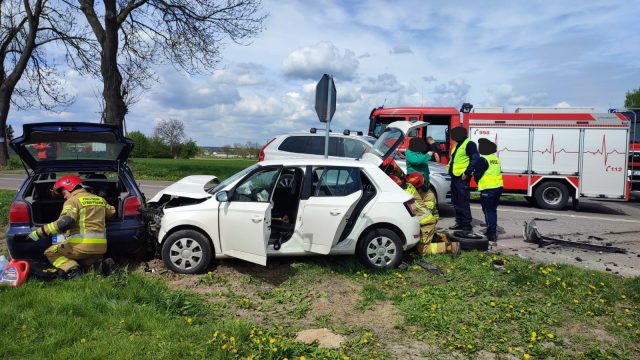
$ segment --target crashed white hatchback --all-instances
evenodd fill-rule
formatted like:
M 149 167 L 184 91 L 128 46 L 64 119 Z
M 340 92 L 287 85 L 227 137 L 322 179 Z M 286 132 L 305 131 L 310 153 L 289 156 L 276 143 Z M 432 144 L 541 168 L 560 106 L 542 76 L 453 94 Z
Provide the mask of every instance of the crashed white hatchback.
M 364 265 L 373 268 L 388 268 L 398 266 L 405 251 L 415 245 L 419 239 L 420 229 L 413 198 L 396 185 L 379 167 L 383 159 L 391 155 L 410 130 L 427 125 L 423 122 L 400 121 L 389 125 L 374 147 L 359 160 L 343 159 L 283 159 L 263 162 L 254 165 L 218 183 L 215 176 L 189 176 L 159 192 L 147 205 L 154 215 L 149 227 L 161 247 L 161 255 L 167 267 L 178 273 L 198 273 L 204 271 L 214 258 L 237 258 L 263 265 L 269 256 L 291 256 L 327 254 L 356 255 Z M 207 189 L 207 184 L 214 186 Z

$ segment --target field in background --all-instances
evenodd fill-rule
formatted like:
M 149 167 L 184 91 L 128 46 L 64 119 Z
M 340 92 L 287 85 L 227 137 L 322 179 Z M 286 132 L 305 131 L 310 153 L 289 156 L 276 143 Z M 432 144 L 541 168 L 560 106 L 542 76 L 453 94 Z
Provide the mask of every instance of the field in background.
M 250 166 L 256 162 L 255 160 L 233 159 L 163 159 L 135 158 L 129 160 L 129 165 L 133 172 L 136 179 L 143 180 L 178 180 L 186 176 L 195 174 L 208 175 L 214 175 L 221 179 L 224 179 L 245 168 Z

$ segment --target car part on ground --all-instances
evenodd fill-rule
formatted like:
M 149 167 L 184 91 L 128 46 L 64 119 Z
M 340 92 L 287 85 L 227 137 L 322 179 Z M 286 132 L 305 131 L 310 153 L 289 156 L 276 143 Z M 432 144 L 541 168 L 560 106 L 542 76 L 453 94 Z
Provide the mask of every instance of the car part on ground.
M 453 241 L 457 241 L 460 245 L 460 249 L 465 250 L 476 250 L 487 251 L 489 248 L 489 242 L 487 238 L 481 235 L 474 233 L 474 237 L 465 236 L 465 232 L 455 231 L 451 232 L 447 232 L 449 238 Z
M 611 253 L 619 253 L 626 254 L 628 250 L 618 247 L 614 247 L 609 244 L 601 245 L 583 242 L 572 241 L 544 236 L 539 233 L 534 219 L 533 221 L 524 223 L 523 237 L 525 242 L 536 244 L 540 247 L 544 247 L 550 245 L 556 245 L 595 251 Z

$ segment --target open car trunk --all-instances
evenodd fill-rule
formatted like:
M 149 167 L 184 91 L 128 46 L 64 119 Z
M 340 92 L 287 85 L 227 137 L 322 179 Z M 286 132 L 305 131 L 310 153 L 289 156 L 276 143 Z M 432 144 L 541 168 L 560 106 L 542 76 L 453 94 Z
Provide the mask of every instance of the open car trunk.
M 54 221 L 59 217 L 65 200 L 61 197 L 54 197 L 51 192 L 52 187 L 55 182 L 57 177 L 64 176 L 53 173 L 43 173 L 35 176 L 25 193 L 25 201 L 30 204 L 32 213 L 32 219 L 35 224 L 40 225 Z M 120 180 L 115 176 L 108 176 L 101 172 L 90 173 L 83 174 L 83 183 L 89 192 L 102 197 L 111 205 L 115 207 L 117 212 L 115 217 L 109 220 L 115 221 L 121 218 L 122 210 L 124 199 L 130 196 L 130 192 Z

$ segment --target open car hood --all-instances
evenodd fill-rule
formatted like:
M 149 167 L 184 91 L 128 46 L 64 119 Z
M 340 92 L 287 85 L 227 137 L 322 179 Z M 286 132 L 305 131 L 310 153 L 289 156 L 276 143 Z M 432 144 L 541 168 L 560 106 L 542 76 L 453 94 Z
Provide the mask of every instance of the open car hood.
M 27 166 L 35 171 L 43 170 L 78 169 L 84 169 L 88 168 L 110 170 L 116 169 L 122 163 L 126 161 L 134 146 L 134 142 L 124 136 L 117 126 L 102 124 L 74 122 L 49 122 L 45 123 L 23 124 L 23 135 L 12 140 L 10 146 L 18 155 Z
M 201 199 L 213 196 L 205 190 L 205 186 L 210 183 L 219 179 L 215 176 L 209 175 L 191 175 L 193 176 L 188 176 L 170 185 L 156 194 L 149 202 L 158 202 L 164 194 L 165 195 L 179 197 L 183 197 L 195 199 Z
M 394 154 L 396 150 L 403 142 L 410 132 L 426 126 L 430 123 L 427 122 L 419 121 L 397 121 L 389 124 L 373 146 L 370 151 L 363 155 L 363 160 L 368 161 L 378 166 L 386 159 Z

